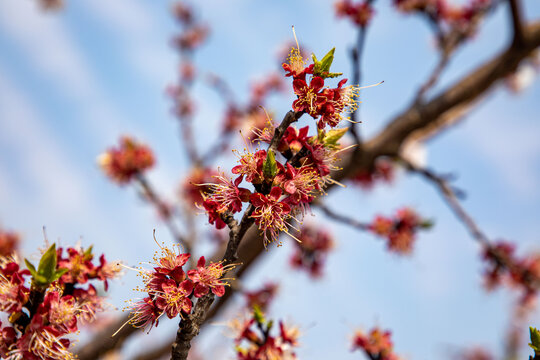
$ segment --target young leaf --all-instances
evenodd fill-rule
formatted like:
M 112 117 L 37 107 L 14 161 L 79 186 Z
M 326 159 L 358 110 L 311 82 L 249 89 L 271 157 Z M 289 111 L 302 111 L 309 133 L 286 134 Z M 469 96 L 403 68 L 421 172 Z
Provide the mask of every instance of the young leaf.
M 330 73 L 330 68 L 334 60 L 334 56 L 335 48 L 332 48 L 319 62 L 314 53 L 312 57 L 314 64 L 313 72 L 314 76 L 319 76 L 325 78 L 331 78 L 336 77 L 342 75 L 342 73 Z
M 59 278 L 67 272 L 69 271 L 69 269 L 61 268 L 59 269 L 58 269 L 50 280 L 51 280 L 51 282 L 58 280 Z
M 262 311 L 258 305 L 254 305 L 253 308 L 253 312 L 255 320 L 260 324 L 265 324 L 266 322 L 264 315 Z
M 424 219 L 419 225 L 421 228 L 425 229 L 429 229 L 433 227 L 434 225 L 434 221 L 431 219 Z
M 56 272 L 57 258 L 56 247 L 53 243 L 49 248 L 42 256 L 37 270 L 38 274 L 46 279 L 46 282 L 50 283 Z
M 338 141 L 347 133 L 348 129 L 349 128 L 344 128 L 340 129 L 334 129 L 330 130 L 324 135 L 323 142 L 326 147 L 335 148 L 339 145 Z
M 267 154 L 267 156 L 263 164 L 263 174 L 266 179 L 273 179 L 275 176 L 277 172 L 277 166 L 274 152 L 270 149 Z
M 530 332 L 530 337 L 531 343 L 528 344 L 535 352 L 536 355 L 540 355 L 540 331 L 535 328 L 531 327 L 529 328 Z
M 37 277 L 37 271 L 35 267 L 30 261 L 25 258 L 24 260 L 26 265 L 32 276 L 33 278 Z

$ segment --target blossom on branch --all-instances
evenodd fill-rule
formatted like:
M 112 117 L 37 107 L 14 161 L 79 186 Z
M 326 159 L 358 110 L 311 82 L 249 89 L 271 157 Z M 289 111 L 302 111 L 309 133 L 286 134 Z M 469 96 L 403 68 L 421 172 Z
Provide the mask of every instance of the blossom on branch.
M 130 137 L 125 136 L 120 139 L 120 143 L 119 147 L 109 149 L 98 158 L 98 163 L 107 176 L 112 180 L 120 184 L 124 184 L 129 182 L 138 174 L 142 173 L 152 167 L 155 163 L 155 159 L 153 153 L 150 148 L 145 145 L 139 143 Z

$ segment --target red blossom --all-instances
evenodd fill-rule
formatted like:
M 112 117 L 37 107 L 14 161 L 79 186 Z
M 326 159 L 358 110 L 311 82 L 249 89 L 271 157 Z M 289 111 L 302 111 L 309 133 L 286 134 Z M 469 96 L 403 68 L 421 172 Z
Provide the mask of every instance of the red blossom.
M 291 264 L 293 267 L 307 270 L 312 277 L 316 278 L 322 276 L 322 267 L 323 267 L 329 252 L 331 251 L 334 245 L 334 241 L 328 232 L 310 225 L 304 225 L 300 230 L 296 250 L 291 259 Z
M 114 181 L 120 184 L 124 184 L 133 179 L 136 175 L 145 171 L 153 166 L 155 162 L 154 156 L 150 148 L 137 142 L 129 137 L 125 136 L 120 139 L 120 146 L 116 148 L 111 148 L 99 157 L 99 164 L 105 173 Z
M 210 291 L 215 295 L 219 297 L 223 296 L 225 292 L 225 287 L 226 283 L 221 279 L 225 271 L 227 271 L 230 267 L 226 268 L 220 263 L 212 263 L 205 267 L 206 262 L 204 256 L 199 259 L 197 264 L 197 268 L 188 271 L 188 278 L 192 281 L 195 286 L 194 293 L 195 297 L 199 298 L 205 295 Z
M 255 209 L 250 217 L 255 218 L 255 222 L 258 227 L 264 234 L 265 245 L 270 242 L 277 240 L 280 231 L 287 231 L 286 221 L 289 217 L 291 209 L 289 205 L 283 201 L 279 201 L 282 195 L 282 190 L 278 187 L 273 187 L 268 195 L 264 195 L 260 193 L 256 193 L 252 194 L 250 200 Z
M 316 118 L 320 115 L 319 110 L 321 105 L 326 101 L 326 97 L 323 95 L 322 90 L 324 86 L 324 78 L 315 75 L 311 80 L 309 86 L 308 86 L 306 81 L 302 79 L 295 79 L 293 82 L 293 89 L 298 98 L 293 102 L 292 107 L 294 111 L 307 113 L 314 118 Z
M 341 0 L 335 3 L 336 16 L 349 18 L 352 22 L 361 27 L 366 27 L 373 15 L 374 11 L 371 6 L 368 2 L 364 1 L 354 4 L 349 0 Z
M 354 335 L 353 340 L 353 350 L 363 350 L 369 358 L 373 359 L 388 360 L 398 360 L 399 358 L 393 352 L 393 344 L 391 340 L 391 331 L 383 331 L 378 328 L 374 328 L 367 334 L 361 331 L 357 331 Z
M 384 216 L 378 215 L 370 225 L 370 230 L 376 234 L 387 239 L 388 240 L 387 245 L 389 250 L 402 254 L 409 254 L 412 250 L 416 232 L 419 228 L 425 228 L 430 226 L 429 221 L 425 221 L 418 216 L 412 209 L 407 208 L 403 208 L 398 210 L 394 218 L 389 218 Z
M 240 164 L 232 168 L 232 173 L 245 176 L 245 180 L 250 183 L 257 184 L 261 183 L 264 179 L 262 168 L 264 162 L 267 156 L 266 150 L 259 150 L 254 153 L 247 151 L 242 155 L 240 156 L 239 161 Z
M 157 307 L 165 312 L 169 318 L 173 318 L 182 312 L 187 314 L 191 311 L 192 303 L 189 297 L 193 290 L 193 282 L 186 280 L 178 284 L 173 280 L 167 280 L 162 286 L 163 293 L 156 297 L 155 303 Z

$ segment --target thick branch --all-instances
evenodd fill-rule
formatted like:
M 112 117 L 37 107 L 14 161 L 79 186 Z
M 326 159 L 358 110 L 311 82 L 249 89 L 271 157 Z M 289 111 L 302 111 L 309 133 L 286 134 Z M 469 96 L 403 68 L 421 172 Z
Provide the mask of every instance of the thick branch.
M 524 28 L 524 45 L 519 48 L 510 47 L 489 61 L 468 73 L 453 85 L 428 102 L 422 105 L 413 105 L 395 118 L 384 130 L 365 145 L 373 154 L 382 155 L 397 155 L 401 146 L 405 140 L 416 132 L 421 132 L 425 135 L 432 131 L 438 131 L 446 124 L 461 114 L 478 100 L 499 81 L 514 72 L 521 61 L 530 55 L 540 44 L 540 22 L 536 22 Z
M 513 29 L 513 46 L 518 47 L 522 45 L 524 40 L 523 29 L 523 23 L 520 3 L 519 0 L 509 0 L 510 9 L 512 25 Z

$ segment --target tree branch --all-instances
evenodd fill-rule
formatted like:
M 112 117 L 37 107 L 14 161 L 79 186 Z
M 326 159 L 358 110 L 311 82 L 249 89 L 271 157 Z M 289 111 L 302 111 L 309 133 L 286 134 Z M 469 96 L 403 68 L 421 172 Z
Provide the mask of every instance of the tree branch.
M 419 105 L 412 105 L 395 118 L 375 137 L 364 145 L 363 152 L 356 151 L 349 157 L 344 160 L 343 171 L 334 173 L 332 177 L 339 181 L 347 179 L 360 170 L 370 168 L 378 157 L 386 155 L 397 156 L 400 148 L 403 143 L 414 138 L 426 138 L 440 132 L 447 127 L 451 125 L 476 103 L 502 79 L 513 72 L 521 61 L 529 56 L 540 44 L 540 21 L 523 27 L 524 44 L 518 49 L 509 48 L 477 68 L 466 74 L 457 82 L 425 104 Z M 124 332 L 134 333 L 135 329 L 126 326 L 115 338 L 110 339 L 110 335 L 120 326 L 114 326 L 101 332 L 78 352 L 80 360 L 92 360 L 122 344 Z M 244 243 L 255 244 L 261 248 L 248 253 L 255 259 L 262 253 L 262 242 L 263 241 L 248 241 L 242 242 L 240 250 Z M 125 316 L 119 324 L 125 323 Z M 217 256 L 213 261 L 219 261 Z M 239 260 L 244 261 L 241 255 Z M 332 184 L 327 190 L 331 190 Z M 113 341 L 103 341 L 107 339 Z
M 522 45 L 524 41 L 523 26 L 523 19 L 521 11 L 521 5 L 519 0 L 509 0 L 511 19 L 513 30 L 513 43 L 512 43 L 514 47 L 518 47 Z
M 186 318 L 180 321 L 179 328 L 177 332 L 176 339 L 172 346 L 172 351 L 171 360 L 186 360 L 191 346 L 191 340 L 200 333 L 200 328 L 205 319 L 215 297 L 211 292 L 199 299 L 193 308 L 192 312 L 186 316 Z M 246 210 L 239 224 L 235 221 L 229 221 L 228 224 L 230 228 L 229 239 L 225 253 L 221 261 L 226 265 L 231 264 L 238 260 L 238 248 L 242 239 L 255 220 L 251 215 L 254 210 L 254 206 L 250 204 Z M 287 128 L 302 116 L 303 112 L 288 111 L 281 123 L 275 130 L 274 135 L 269 145 L 268 150 L 276 150 Z
M 369 230 L 369 224 L 360 222 L 352 218 L 337 213 L 330 209 L 325 205 L 321 203 L 316 203 L 317 207 L 322 210 L 325 215 L 332 219 L 350 226 L 363 231 Z

